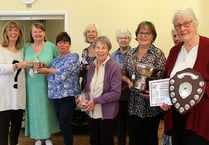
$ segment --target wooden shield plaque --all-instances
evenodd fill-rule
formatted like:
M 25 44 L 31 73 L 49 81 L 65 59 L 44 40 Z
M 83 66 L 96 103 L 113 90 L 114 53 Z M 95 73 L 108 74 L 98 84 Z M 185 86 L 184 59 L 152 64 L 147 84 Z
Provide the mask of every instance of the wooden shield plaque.
M 200 74 L 201 73 L 196 72 L 192 69 L 190 68 L 186 68 L 188 69 L 185 69 L 176 73 L 169 81 L 169 93 L 171 101 L 175 109 L 181 114 L 185 114 L 190 110 L 196 105 L 198 104 L 205 92 L 206 84 Z

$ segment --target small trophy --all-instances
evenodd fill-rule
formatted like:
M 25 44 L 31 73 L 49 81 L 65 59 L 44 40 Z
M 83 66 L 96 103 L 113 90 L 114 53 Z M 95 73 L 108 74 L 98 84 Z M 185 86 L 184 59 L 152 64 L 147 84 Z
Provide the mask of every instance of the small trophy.
M 134 87 L 140 91 L 143 92 L 145 92 L 147 89 L 148 91 L 147 78 L 150 78 L 156 70 L 154 67 L 149 65 L 143 64 L 139 62 L 136 64 L 136 66 L 137 70 L 140 75 L 140 78 L 135 82 Z
M 33 63 L 33 69 L 34 73 L 37 73 L 38 71 L 39 68 L 40 70 L 41 66 L 42 63 L 36 58 L 32 63 Z
M 85 111 L 87 109 L 87 105 L 90 100 L 90 96 L 89 93 L 81 93 L 81 94 L 77 96 L 79 100 L 78 105 L 78 107 L 82 110 L 80 111 Z

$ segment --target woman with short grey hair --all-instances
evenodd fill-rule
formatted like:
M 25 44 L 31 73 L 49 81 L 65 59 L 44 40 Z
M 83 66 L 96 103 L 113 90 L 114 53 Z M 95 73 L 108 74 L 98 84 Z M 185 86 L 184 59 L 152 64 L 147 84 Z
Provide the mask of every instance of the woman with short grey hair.
M 197 30 L 198 22 L 194 13 L 191 8 L 183 8 L 175 13 L 173 21 L 174 27 L 181 41 L 183 41 L 171 48 L 165 67 L 165 77 L 171 78 L 178 72 L 183 70 L 187 68 L 191 68 L 195 71 L 200 73 L 206 84 L 206 89 L 202 98 L 197 105 L 184 115 L 181 114 L 174 109 L 174 107 L 164 104 L 160 107 L 166 112 L 165 121 L 165 134 L 172 134 L 172 145 L 209 145 L 209 123 L 208 125 L 209 119 L 209 96 L 208 98 L 209 90 L 209 70 L 208 72 L 209 64 L 209 59 L 208 55 L 209 51 L 209 38 L 198 35 Z

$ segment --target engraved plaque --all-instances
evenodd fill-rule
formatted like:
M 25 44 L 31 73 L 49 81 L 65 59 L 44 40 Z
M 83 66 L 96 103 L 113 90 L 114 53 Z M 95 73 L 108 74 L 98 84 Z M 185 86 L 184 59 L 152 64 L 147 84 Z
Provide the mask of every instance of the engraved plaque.
M 185 69 L 176 73 L 175 76 L 170 79 L 169 84 L 169 92 L 172 103 L 175 109 L 181 114 L 185 114 L 190 110 L 196 105 L 198 104 L 204 94 L 205 90 L 206 84 L 200 74 L 200 73 L 197 72 L 190 68 L 186 68 L 188 69 Z

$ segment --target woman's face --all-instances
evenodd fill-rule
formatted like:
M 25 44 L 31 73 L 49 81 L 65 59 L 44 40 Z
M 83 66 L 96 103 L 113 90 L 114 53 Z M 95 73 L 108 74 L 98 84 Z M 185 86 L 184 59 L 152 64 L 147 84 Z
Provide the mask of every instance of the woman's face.
M 104 62 L 109 54 L 109 52 L 108 47 L 106 43 L 101 43 L 99 40 L 96 44 L 95 49 L 96 55 L 98 62 L 102 63 L 103 62 Z
M 130 41 L 129 37 L 123 34 L 119 34 L 118 40 L 117 40 L 120 48 L 128 48 L 129 47 Z
M 195 36 L 196 32 L 196 27 L 190 18 L 183 16 L 177 16 L 175 17 L 174 26 L 176 31 L 179 37 L 182 41 L 188 41 Z
M 32 31 L 31 35 L 32 33 L 32 39 L 33 37 L 34 41 L 44 41 L 45 33 L 42 29 L 38 28 L 37 28 L 33 26 L 32 29 L 31 33 Z
M 71 46 L 69 42 L 67 41 L 58 41 L 60 42 L 56 42 L 58 43 L 56 44 L 61 56 L 63 56 L 69 53 L 70 51 L 70 46 Z
M 139 30 L 139 31 L 137 35 L 137 40 L 141 46 L 146 46 L 146 45 L 150 46 L 151 45 L 153 40 L 153 36 L 150 30 L 147 26 L 143 27 Z
M 7 28 L 6 33 L 7 36 L 9 41 L 11 42 L 12 41 L 17 41 L 18 37 L 20 36 L 19 29 L 18 29 L 14 27 L 15 28 Z
M 95 26 L 92 26 L 88 28 L 86 34 L 86 39 L 88 43 L 93 43 L 93 42 L 97 37 L 97 32 Z

